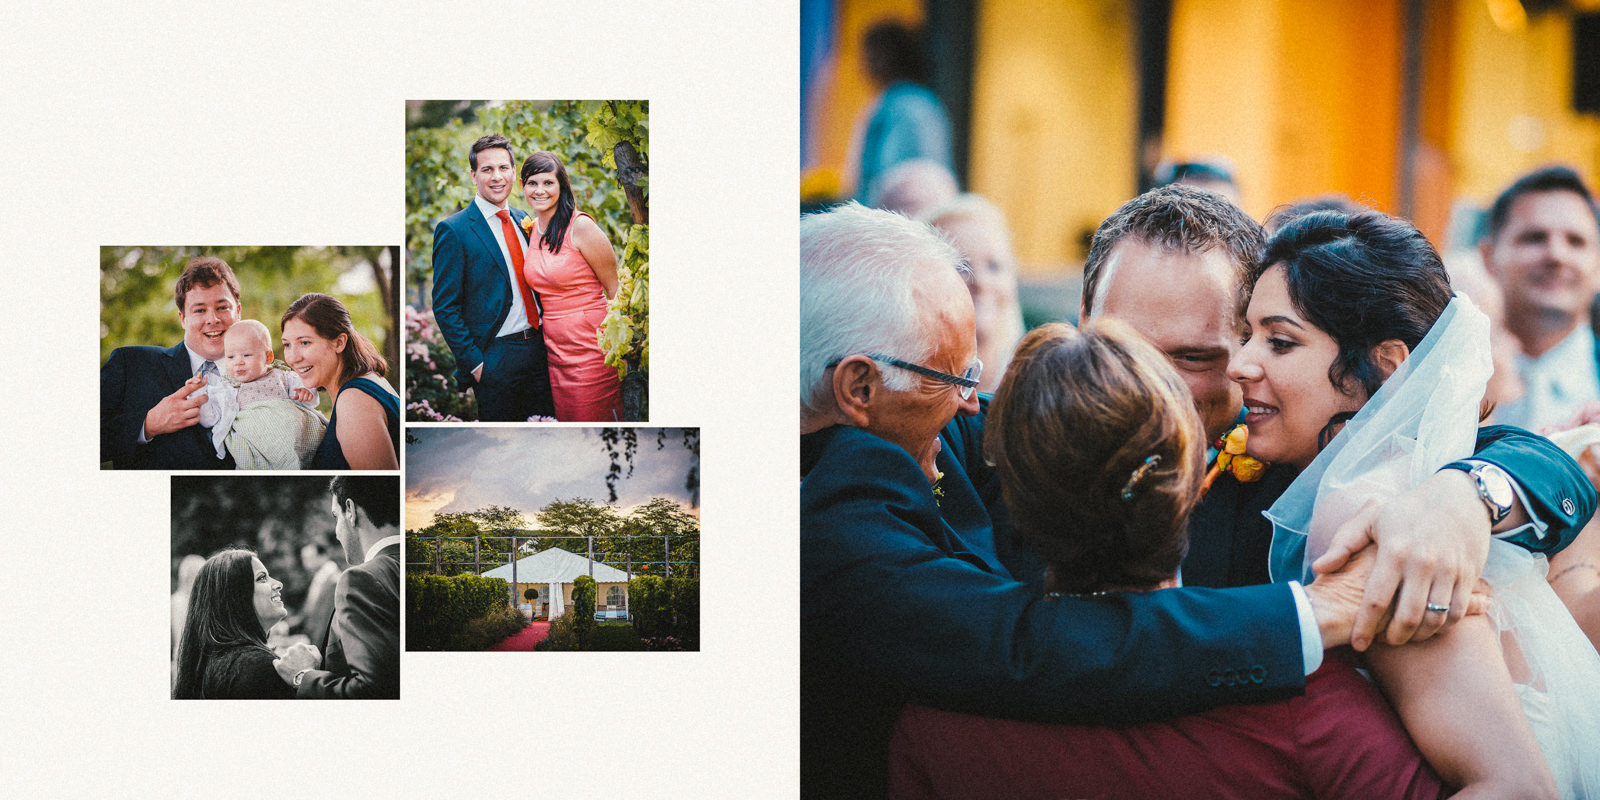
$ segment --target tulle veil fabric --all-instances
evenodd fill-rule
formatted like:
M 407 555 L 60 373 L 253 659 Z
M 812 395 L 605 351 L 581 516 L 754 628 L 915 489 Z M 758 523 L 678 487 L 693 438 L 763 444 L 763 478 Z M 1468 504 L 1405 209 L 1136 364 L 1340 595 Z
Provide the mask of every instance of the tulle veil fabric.
M 1416 349 L 1265 514 L 1274 526 L 1270 568 L 1273 580 L 1314 580 L 1310 564 L 1325 551 L 1334 531 L 1369 500 L 1391 497 L 1420 484 L 1446 463 L 1472 455 L 1476 438 L 1479 408 L 1491 369 L 1488 319 L 1466 296 L 1458 294 Z M 1564 798 L 1600 798 L 1600 657 L 1545 580 L 1548 565 L 1544 557 L 1497 539 L 1491 545 L 1484 575 L 1495 591 L 1490 616 L 1501 633 L 1502 647 L 1521 650 L 1506 654 L 1521 701 Z

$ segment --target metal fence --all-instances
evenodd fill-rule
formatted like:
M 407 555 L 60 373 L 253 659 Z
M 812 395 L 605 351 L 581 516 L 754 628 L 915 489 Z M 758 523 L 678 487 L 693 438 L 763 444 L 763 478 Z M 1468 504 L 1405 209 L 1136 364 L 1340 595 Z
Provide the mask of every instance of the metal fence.
M 554 546 L 585 556 L 593 563 L 598 563 L 620 569 L 637 578 L 641 572 L 669 577 L 675 572 L 681 575 L 697 576 L 699 568 L 698 557 L 672 559 L 674 537 L 680 549 L 698 540 L 698 536 L 558 536 L 528 535 L 453 537 L 407 537 L 408 542 L 428 543 L 430 553 L 413 553 L 408 546 L 406 566 L 408 571 L 428 571 L 442 575 L 446 566 L 469 568 L 474 575 L 510 563 L 515 574 L 516 562 L 538 551 L 532 551 L 518 555 L 522 548 L 538 543 L 539 551 Z M 620 556 L 614 553 L 609 557 L 595 558 L 595 539 L 614 543 L 618 541 L 653 545 L 658 541 L 666 558 L 635 558 L 631 547 L 626 547 Z M 471 544 L 472 558 L 468 560 L 444 560 L 442 542 L 457 541 Z M 578 541 L 583 543 L 582 551 L 548 543 Z M 486 542 L 509 543 L 509 548 L 492 547 L 485 553 Z

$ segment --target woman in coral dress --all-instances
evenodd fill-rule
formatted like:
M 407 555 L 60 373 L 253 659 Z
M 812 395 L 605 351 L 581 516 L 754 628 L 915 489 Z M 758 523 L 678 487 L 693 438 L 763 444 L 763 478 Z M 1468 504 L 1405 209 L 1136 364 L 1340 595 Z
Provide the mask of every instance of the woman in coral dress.
M 524 263 L 524 276 L 530 288 L 538 292 L 543 310 L 543 334 L 548 354 L 550 379 L 558 421 L 610 422 L 623 418 L 618 370 L 606 365 L 599 343 L 599 329 L 607 313 L 607 301 L 615 294 L 618 283 L 615 255 L 604 232 L 588 214 L 576 210 L 568 176 L 562 161 L 553 153 L 540 150 L 527 158 L 519 171 L 525 199 L 533 211 L 529 233 L 529 254 Z

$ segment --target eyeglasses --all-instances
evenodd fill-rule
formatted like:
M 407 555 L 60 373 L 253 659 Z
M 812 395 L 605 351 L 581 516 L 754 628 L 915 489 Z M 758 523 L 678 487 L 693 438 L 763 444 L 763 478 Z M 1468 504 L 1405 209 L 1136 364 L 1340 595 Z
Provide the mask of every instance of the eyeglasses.
M 877 362 L 901 368 L 957 387 L 960 398 L 965 400 L 970 398 L 978 385 L 983 366 L 981 360 L 975 358 L 962 376 L 957 376 L 881 354 L 868 353 L 867 357 Z M 827 365 L 831 367 L 837 366 L 840 361 L 836 360 Z

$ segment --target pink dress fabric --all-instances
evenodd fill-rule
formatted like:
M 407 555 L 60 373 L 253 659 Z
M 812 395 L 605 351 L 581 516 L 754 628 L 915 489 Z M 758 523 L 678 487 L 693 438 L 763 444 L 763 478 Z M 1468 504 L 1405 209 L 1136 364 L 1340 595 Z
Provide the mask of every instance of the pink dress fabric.
M 534 231 L 523 273 L 531 288 L 538 292 L 543 309 L 543 337 L 548 352 L 549 372 L 557 420 L 567 422 L 608 422 L 622 420 L 620 381 L 616 369 L 606 365 L 598 341 L 598 331 L 608 311 L 602 285 L 571 239 L 578 216 L 589 216 L 579 211 L 568 228 L 559 253 L 551 253 Z

